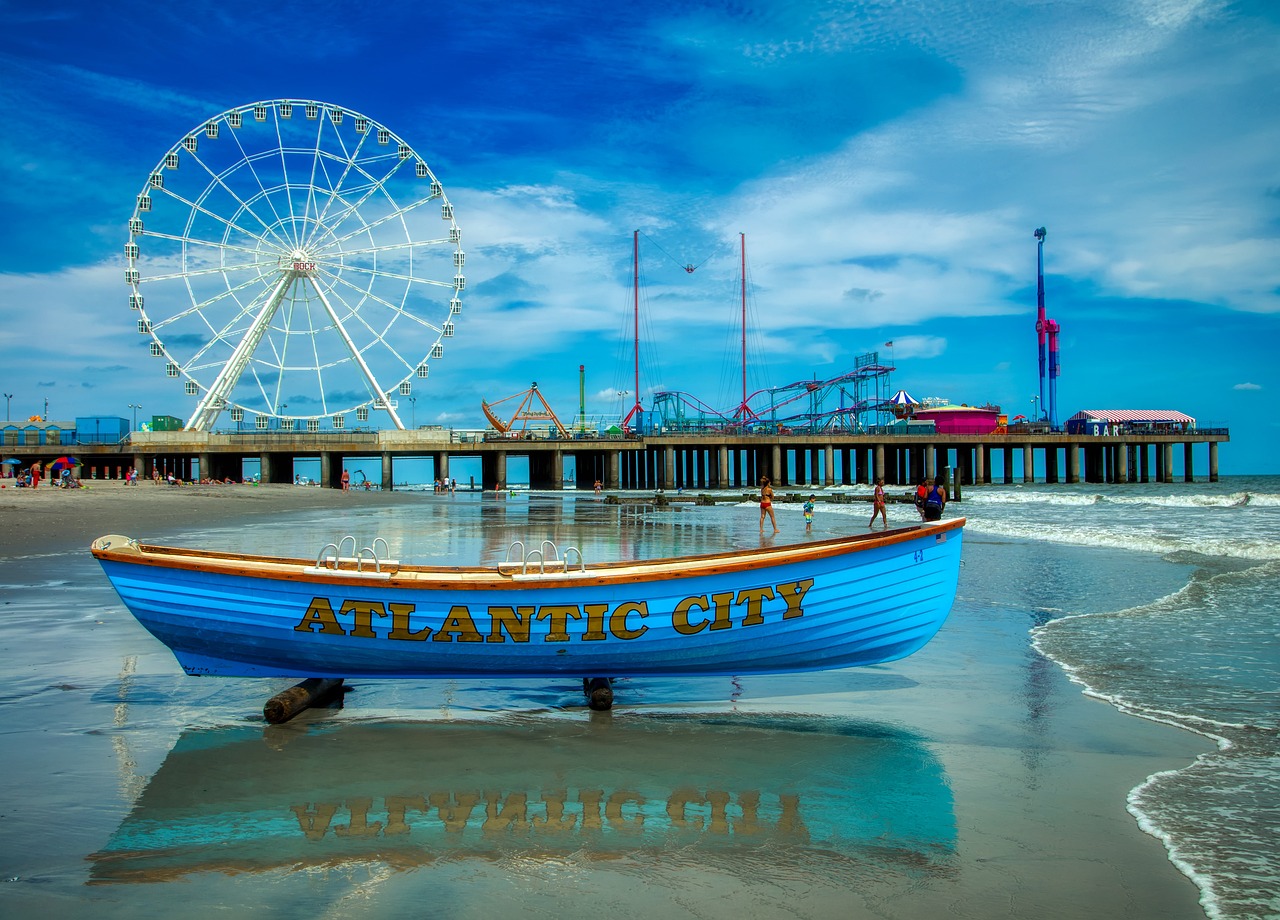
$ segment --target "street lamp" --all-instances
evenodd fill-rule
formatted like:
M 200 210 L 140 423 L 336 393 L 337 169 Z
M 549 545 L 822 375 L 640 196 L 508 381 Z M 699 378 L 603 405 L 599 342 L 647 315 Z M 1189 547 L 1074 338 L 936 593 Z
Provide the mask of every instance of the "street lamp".
M 408 397 L 411 404 L 411 423 L 413 428 L 416 429 L 416 397 L 412 396 Z
M 1032 419 L 1039 422 L 1039 417 L 1037 408 L 1039 400 L 1038 395 L 1034 394 L 1031 397 L 1033 407 L 1032 414 Z
M 10 421 L 10 402 L 14 394 L 8 393 L 4 393 L 3 395 L 6 400 L 6 422 Z
M 133 419 L 132 430 L 137 432 L 137 410 L 143 407 L 138 404 L 129 404 L 129 408 L 133 411 Z

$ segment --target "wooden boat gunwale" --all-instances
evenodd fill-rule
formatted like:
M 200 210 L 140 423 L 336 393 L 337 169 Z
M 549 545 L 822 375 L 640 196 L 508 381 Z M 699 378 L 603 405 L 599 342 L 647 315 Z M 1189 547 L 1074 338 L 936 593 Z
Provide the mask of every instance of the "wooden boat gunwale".
M 718 575 L 771 566 L 815 561 L 894 545 L 964 528 L 965 518 L 944 521 L 923 523 L 876 533 L 856 534 L 802 543 L 718 552 L 671 558 L 588 563 L 582 571 L 571 568 L 567 571 L 559 560 L 548 571 L 520 571 L 519 564 L 501 564 L 497 566 L 435 566 L 394 562 L 377 571 L 369 560 L 359 572 L 356 567 L 316 568 L 316 560 L 185 548 L 139 542 L 114 534 L 95 539 L 90 552 L 100 561 L 284 581 L 320 582 L 333 585 L 368 585 L 372 579 L 387 587 L 422 588 L 435 586 L 459 590 L 521 590 L 535 588 L 602 586 L 646 580 L 671 580 Z

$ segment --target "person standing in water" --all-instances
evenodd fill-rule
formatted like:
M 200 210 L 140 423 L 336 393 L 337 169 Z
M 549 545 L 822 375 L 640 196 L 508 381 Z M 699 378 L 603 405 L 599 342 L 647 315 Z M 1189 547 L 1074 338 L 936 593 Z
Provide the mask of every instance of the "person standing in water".
M 924 508 L 925 521 L 940 521 L 947 500 L 947 491 L 945 485 L 945 480 L 944 476 L 938 476 L 933 487 L 929 491 Z
M 877 515 L 881 517 L 885 527 L 887 528 L 887 519 L 885 494 L 883 486 L 884 482 L 883 478 L 876 479 L 875 489 L 873 495 L 873 512 L 868 527 L 873 527 Z
M 815 509 L 815 497 L 812 493 L 803 506 L 804 517 L 806 528 L 806 533 L 812 530 L 814 507 Z
M 760 507 L 760 530 L 763 534 L 766 513 L 773 526 L 773 530 L 775 534 L 779 532 L 773 507 L 773 490 L 768 476 L 761 476 Z

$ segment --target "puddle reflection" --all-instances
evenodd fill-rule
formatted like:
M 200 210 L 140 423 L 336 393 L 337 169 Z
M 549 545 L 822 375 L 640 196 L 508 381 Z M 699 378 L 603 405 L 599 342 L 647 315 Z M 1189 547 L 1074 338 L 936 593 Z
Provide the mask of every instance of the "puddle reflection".
M 605 714 L 588 722 L 510 718 L 493 723 L 319 723 L 192 730 L 183 734 L 104 849 L 91 855 L 90 884 L 166 881 L 197 872 L 244 873 L 378 861 L 399 872 L 442 861 L 575 858 L 580 863 L 645 856 L 682 864 L 745 860 L 796 876 L 828 870 L 833 860 L 892 864 L 906 871 L 949 872 L 956 838 L 953 802 L 945 771 L 919 738 L 875 723 L 810 717 L 643 716 L 624 719 Z

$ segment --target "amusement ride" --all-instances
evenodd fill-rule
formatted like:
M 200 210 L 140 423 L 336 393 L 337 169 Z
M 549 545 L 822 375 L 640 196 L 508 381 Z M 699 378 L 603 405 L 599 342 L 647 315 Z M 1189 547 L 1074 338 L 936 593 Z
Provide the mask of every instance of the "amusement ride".
M 233 421 L 257 428 L 343 428 L 348 412 L 367 422 L 371 410 L 385 412 L 394 428 L 405 428 L 397 412 L 397 397 L 410 397 L 415 382 L 427 378 L 431 361 L 439 359 L 461 313 L 465 257 L 452 203 L 424 157 L 390 129 L 349 108 L 312 100 L 278 99 L 237 106 L 196 125 L 162 156 L 143 184 L 128 225 L 125 278 L 139 334 L 150 338 L 150 352 L 196 401 L 185 428 L 208 431 L 228 408 Z

